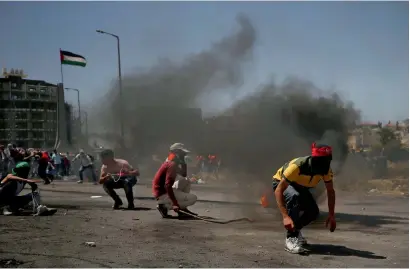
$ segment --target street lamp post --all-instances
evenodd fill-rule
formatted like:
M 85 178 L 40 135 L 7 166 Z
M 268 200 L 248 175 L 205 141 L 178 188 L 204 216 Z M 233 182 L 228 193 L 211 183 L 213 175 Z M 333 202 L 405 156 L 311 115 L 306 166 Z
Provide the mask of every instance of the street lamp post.
M 81 136 L 81 114 L 80 97 L 80 91 L 78 89 L 70 88 L 64 88 L 67 90 L 76 91 L 77 93 L 78 101 L 77 99 L 78 103 L 78 115 L 79 113 L 78 117 L 79 131 Z
M 114 37 L 117 39 L 117 43 L 118 63 L 118 69 L 119 87 L 120 105 L 118 106 L 120 111 L 120 124 L 121 142 L 121 146 L 124 146 L 124 126 L 123 117 L 122 98 L 122 83 L 121 66 L 120 47 L 120 39 L 117 35 L 100 30 L 96 30 L 96 32 L 102 34 L 106 34 Z
M 80 98 L 80 93 L 78 89 L 70 88 L 66 88 L 64 89 L 69 90 L 75 91 L 77 92 L 78 102 L 78 107 L 79 119 L 81 125 L 81 113 Z
M 87 146 L 88 144 L 88 134 L 89 136 L 88 129 L 88 113 L 86 111 L 82 111 L 82 112 L 85 116 L 85 131 L 87 142 Z

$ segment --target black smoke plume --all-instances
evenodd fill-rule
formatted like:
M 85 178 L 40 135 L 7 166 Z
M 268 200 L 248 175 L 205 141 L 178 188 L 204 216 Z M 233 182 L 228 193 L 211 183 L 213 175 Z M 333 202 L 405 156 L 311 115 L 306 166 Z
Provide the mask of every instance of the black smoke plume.
M 126 148 L 116 154 L 131 158 L 137 156 L 138 163 L 152 163 L 152 155 L 157 154 L 164 159 L 169 145 L 175 142 L 184 142 L 194 153 L 203 154 L 214 153 L 221 158 L 227 177 L 240 183 L 259 182 L 270 182 L 273 173 L 284 163 L 295 157 L 308 155 L 312 141 L 325 142 L 334 147 L 336 170 L 340 170 L 347 156 L 347 141 L 349 129 L 354 126 L 359 119 L 359 112 L 355 110 L 351 103 L 346 103 L 335 93 L 330 93 L 317 88 L 313 83 L 299 78 L 291 77 L 282 83 L 272 82 L 258 86 L 254 93 L 236 102 L 226 111 L 215 116 L 202 119 L 199 108 L 204 108 L 204 103 L 200 98 L 205 94 L 211 94 L 216 91 L 227 91 L 235 95 L 235 90 L 241 86 L 246 78 L 243 66 L 252 60 L 252 52 L 256 38 L 256 31 L 247 16 L 239 16 L 238 21 L 240 28 L 235 34 L 228 36 L 211 46 L 209 50 L 190 56 L 181 63 L 162 61 L 148 71 L 126 75 L 123 79 L 123 101 L 119 102 L 117 86 L 113 88 L 101 107 L 100 115 L 106 115 L 99 123 L 106 129 L 104 136 L 118 137 L 118 122 L 120 107 L 125 111 Z

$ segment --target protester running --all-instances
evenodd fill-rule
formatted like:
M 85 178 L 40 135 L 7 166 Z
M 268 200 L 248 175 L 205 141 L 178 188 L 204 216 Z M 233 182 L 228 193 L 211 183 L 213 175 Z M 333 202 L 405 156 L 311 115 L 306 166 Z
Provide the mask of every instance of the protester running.
M 90 171 L 92 175 L 92 179 L 94 184 L 97 185 L 97 178 L 93 162 L 92 158 L 81 149 L 79 153 L 80 154 L 77 154 L 71 162 L 72 163 L 74 163 L 78 158 L 80 161 L 81 165 L 79 170 L 79 174 L 80 180 L 76 182 L 82 185 L 83 181 L 83 176 L 84 172 L 88 170 Z

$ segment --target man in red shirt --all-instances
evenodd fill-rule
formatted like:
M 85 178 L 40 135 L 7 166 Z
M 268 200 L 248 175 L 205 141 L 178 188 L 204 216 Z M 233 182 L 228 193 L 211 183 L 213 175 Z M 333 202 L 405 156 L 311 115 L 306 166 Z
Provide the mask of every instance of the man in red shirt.
M 48 153 L 46 151 L 40 152 L 39 153 L 39 157 L 40 155 L 38 169 L 38 174 L 41 179 L 43 179 L 45 185 L 50 184 L 50 175 L 47 174 L 47 168 L 49 164 L 50 160 Z
M 195 204 L 197 200 L 197 196 L 193 194 L 184 192 L 180 190 L 173 188 L 174 183 L 178 173 L 183 177 L 187 177 L 187 166 L 185 162 L 185 157 L 189 152 L 182 143 L 176 143 L 170 146 L 170 152 L 165 162 L 161 165 L 153 179 L 152 186 L 153 195 L 158 202 L 157 208 L 162 216 L 164 218 L 168 217 L 168 210 L 172 209 L 180 215 L 179 210 L 182 210 L 191 213 L 191 212 L 187 210 L 187 207 Z

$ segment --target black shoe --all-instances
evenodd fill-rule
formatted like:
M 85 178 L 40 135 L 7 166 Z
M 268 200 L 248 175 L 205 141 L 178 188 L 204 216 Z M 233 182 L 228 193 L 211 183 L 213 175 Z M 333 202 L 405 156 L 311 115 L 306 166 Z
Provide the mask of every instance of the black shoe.
M 186 214 L 189 212 L 184 213 L 186 212 L 182 212 L 187 210 L 185 210 L 181 211 L 183 210 L 177 212 L 178 216 L 178 219 L 186 220 L 187 219 L 195 219 L 195 217 L 191 215 Z
M 45 180 L 47 181 L 44 181 L 44 185 L 47 185 L 51 183 L 49 180 Z
M 128 204 L 128 205 L 127 209 L 130 210 L 134 210 L 135 208 L 134 204 Z
M 124 203 L 120 200 L 116 202 L 115 203 L 113 207 L 114 211 L 115 210 L 121 209 L 120 208 L 123 204 Z
M 157 205 L 157 209 L 160 213 L 163 218 L 167 218 L 169 217 L 168 213 L 168 209 L 163 205 Z

